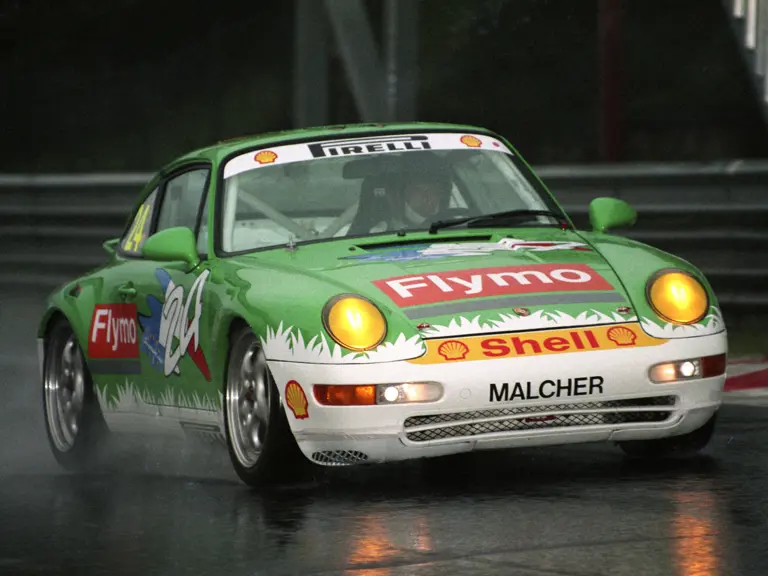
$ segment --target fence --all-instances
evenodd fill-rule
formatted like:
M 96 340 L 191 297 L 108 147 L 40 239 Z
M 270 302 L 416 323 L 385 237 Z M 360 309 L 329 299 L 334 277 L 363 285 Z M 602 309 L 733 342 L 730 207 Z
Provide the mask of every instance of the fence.
M 758 307 L 768 310 L 768 161 L 732 161 L 705 165 L 671 165 L 553 166 L 539 167 L 537 171 L 579 226 L 586 227 L 589 200 L 599 196 L 611 196 L 627 200 L 637 209 L 639 216 L 636 226 L 622 234 L 678 255 L 698 266 L 708 275 L 724 307 L 747 309 Z M 103 263 L 106 257 L 100 245 L 105 239 L 119 235 L 137 193 L 152 174 L 126 174 L 24 175 L 0 175 L 0 235 L 4 248 L 0 258 L 0 287 L 23 289 L 34 287 L 50 289 L 70 278 Z

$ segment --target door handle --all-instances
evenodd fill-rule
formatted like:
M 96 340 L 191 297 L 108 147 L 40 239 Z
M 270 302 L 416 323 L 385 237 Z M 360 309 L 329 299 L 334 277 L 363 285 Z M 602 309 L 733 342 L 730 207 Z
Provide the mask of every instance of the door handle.
M 127 284 L 118 288 L 118 293 L 125 297 L 133 298 L 137 295 L 137 291 L 135 287 L 131 284 Z

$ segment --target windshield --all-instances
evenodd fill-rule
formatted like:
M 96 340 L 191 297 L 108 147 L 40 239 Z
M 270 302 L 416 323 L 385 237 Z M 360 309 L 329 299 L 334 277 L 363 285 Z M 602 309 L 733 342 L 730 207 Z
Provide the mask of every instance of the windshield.
M 521 161 L 499 140 L 480 134 L 433 133 L 390 135 L 286 145 L 248 152 L 232 159 L 224 166 L 224 193 L 221 243 L 224 252 L 235 253 L 332 238 L 361 237 L 397 232 L 426 231 L 436 222 L 516 210 L 560 211 Z M 531 215 L 518 221 L 514 225 L 552 225 L 551 216 Z

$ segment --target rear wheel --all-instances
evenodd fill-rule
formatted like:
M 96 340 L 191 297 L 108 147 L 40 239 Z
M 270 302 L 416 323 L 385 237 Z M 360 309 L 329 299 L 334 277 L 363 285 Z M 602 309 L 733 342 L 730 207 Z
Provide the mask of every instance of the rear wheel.
M 260 486 L 297 480 L 308 462 L 301 452 L 292 434 L 280 401 L 279 393 L 267 365 L 265 357 L 256 337 L 249 328 L 243 328 L 233 335 L 224 389 L 224 414 L 226 438 L 231 461 L 236 472 L 243 482 L 251 486 Z
M 98 452 L 107 433 L 107 429 L 93 387 L 92 380 L 75 335 L 66 321 L 59 320 L 47 335 L 43 376 L 43 403 L 46 428 L 49 443 L 54 456 L 61 466 L 70 471 L 81 471 L 91 468 L 97 460 Z
M 629 457 L 647 459 L 658 459 L 679 456 L 692 456 L 704 449 L 712 439 L 717 418 L 717 412 L 702 427 L 687 434 L 661 439 L 618 442 L 620 447 Z

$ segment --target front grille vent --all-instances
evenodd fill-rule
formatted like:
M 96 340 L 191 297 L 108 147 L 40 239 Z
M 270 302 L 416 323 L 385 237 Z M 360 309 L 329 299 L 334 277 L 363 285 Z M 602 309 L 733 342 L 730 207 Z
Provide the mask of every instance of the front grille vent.
M 432 440 L 470 438 L 506 432 L 522 432 L 532 430 L 616 425 L 663 422 L 672 416 L 676 400 L 675 395 L 600 402 L 595 402 L 480 410 L 465 412 L 416 416 L 406 419 L 404 426 L 407 439 L 413 442 L 427 442 Z

